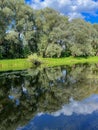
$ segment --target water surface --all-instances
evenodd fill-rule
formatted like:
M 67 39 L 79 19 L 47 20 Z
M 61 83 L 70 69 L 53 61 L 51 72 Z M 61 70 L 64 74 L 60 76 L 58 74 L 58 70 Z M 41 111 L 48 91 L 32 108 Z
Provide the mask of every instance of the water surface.
M 98 65 L 96 64 L 90 65 L 86 64 L 82 65 L 74 65 L 71 67 L 67 66 L 48 68 L 41 69 L 39 68 L 30 69 L 22 71 L 20 71 L 0 72 L 0 130 L 97 130 L 98 128 Z

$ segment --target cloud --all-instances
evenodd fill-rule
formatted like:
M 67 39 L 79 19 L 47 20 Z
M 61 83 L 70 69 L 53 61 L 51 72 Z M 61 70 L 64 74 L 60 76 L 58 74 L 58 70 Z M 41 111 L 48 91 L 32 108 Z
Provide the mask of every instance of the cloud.
M 76 101 L 72 99 L 74 98 L 70 98 L 70 103 L 65 105 L 59 110 L 55 112 L 49 113 L 46 113 L 48 114 L 52 116 L 57 117 L 61 115 L 62 114 L 66 116 L 72 116 L 73 113 L 80 114 L 84 115 L 91 114 L 95 111 L 98 111 L 98 95 L 96 94 L 97 95 L 93 95 L 81 101 Z M 37 122 L 38 123 L 38 125 L 40 120 L 42 124 L 41 125 L 42 127 L 44 123 L 45 124 L 46 124 L 48 123 L 43 121 L 46 121 L 43 119 L 47 119 L 47 117 L 39 119 L 36 120 L 36 117 L 40 117 L 44 115 L 47 114 L 43 112 L 40 113 L 39 112 L 35 118 L 35 122 L 34 123 L 34 118 L 25 126 L 17 128 L 16 130 L 23 130 L 27 128 L 30 128 L 28 129 L 33 128 L 31 129 L 35 130 L 39 129 L 40 126 L 40 124 L 38 128 L 37 126 Z M 49 118 L 49 120 L 51 119 L 53 118 Z M 53 119 L 52 121 L 54 121 Z M 71 121 L 70 119 L 69 121 Z M 56 121 L 57 123 L 57 120 Z M 62 123 L 61 124 L 62 126 Z
M 79 18 L 84 18 L 84 16 L 80 13 L 76 12 L 72 12 L 68 14 L 69 20 L 70 22 L 72 19 Z
M 80 101 L 71 100 L 70 104 L 67 104 L 62 107 L 62 109 L 55 112 L 50 115 L 56 116 L 60 116 L 62 114 L 67 116 L 71 116 L 73 113 L 80 114 L 84 115 L 91 114 L 95 111 L 98 111 L 98 95 L 94 95 L 90 97 L 83 101 L 78 102 Z
M 64 107 L 63 105 L 61 109 L 55 112 L 49 113 L 47 114 L 53 115 L 51 116 L 57 117 L 61 115 L 62 114 L 66 116 L 71 116 L 73 113 L 85 115 L 91 114 L 96 111 L 98 111 L 98 95 L 93 95 L 89 97 L 84 100 L 80 101 L 77 101 L 73 100 L 73 98 L 70 99 L 70 103 L 69 104 L 65 104 Z M 37 117 L 38 115 L 39 117 L 45 114 L 46 113 L 40 112 L 42 113 L 38 113 Z
M 90 0 L 43 0 L 45 1 L 37 0 L 31 0 L 31 6 L 36 9 L 39 9 L 47 7 L 53 8 L 57 10 L 61 13 L 69 16 L 70 19 L 77 18 L 83 18 L 85 17 L 81 14 L 83 13 L 87 13 L 91 15 L 95 15 L 96 13 L 97 10 L 98 12 L 98 1 Z

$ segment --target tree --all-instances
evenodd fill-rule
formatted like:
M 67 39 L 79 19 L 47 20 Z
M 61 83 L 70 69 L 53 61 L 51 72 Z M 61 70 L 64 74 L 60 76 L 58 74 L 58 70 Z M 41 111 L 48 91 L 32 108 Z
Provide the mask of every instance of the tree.
M 48 39 L 47 35 L 43 35 L 45 34 L 41 35 L 41 37 L 38 44 L 38 52 L 40 56 L 45 57 L 47 48 L 48 46 Z
M 0 56 L 2 58 L 15 58 L 26 57 L 30 54 L 33 53 L 37 53 L 37 54 L 42 56 L 43 57 L 56 57 L 73 55 L 76 56 L 87 56 L 98 55 L 98 25 L 96 24 L 93 25 L 81 19 L 75 19 L 69 22 L 67 17 L 61 14 L 55 10 L 50 8 L 46 8 L 38 10 L 36 10 L 32 9 L 29 5 L 26 5 L 24 0 L 18 0 L 20 1 L 14 0 L 8 0 L 10 1 L 5 0 L 1 0 L 0 3 L 0 51 L 1 49 Z
M 57 44 L 55 48 L 57 48 L 57 46 L 60 47 L 59 50 L 60 48 L 59 52 L 60 50 L 61 52 L 61 47 L 64 51 L 66 47 L 65 48 L 66 44 L 65 46 L 66 34 L 66 30 L 67 26 L 66 26 L 68 23 L 68 18 L 63 16 L 59 13 L 52 9 L 46 8 L 42 10 L 40 10 L 37 12 L 37 16 L 38 16 L 35 21 L 36 21 L 36 26 L 37 30 L 36 30 L 39 35 L 36 35 L 39 37 L 36 37 L 40 40 L 36 43 L 38 43 L 38 50 L 40 55 L 43 56 L 47 56 L 47 52 L 46 53 L 47 49 L 49 51 L 48 47 L 49 48 L 51 47 L 49 46 L 53 46 L 54 45 L 53 44 Z M 61 21 L 59 20 L 60 18 L 61 20 Z M 58 52 L 58 51 L 56 52 L 57 54 Z M 52 44 L 53 45 L 49 45 L 51 44 Z M 51 52 L 48 52 L 48 54 L 49 53 Z M 56 51 L 55 49 L 54 51 Z
M 95 54 L 94 51 L 93 47 L 91 43 L 92 39 L 95 39 L 96 35 L 96 32 L 92 25 L 88 23 L 83 20 L 79 19 L 76 19 L 72 21 L 69 25 L 68 33 L 69 45 L 69 50 L 70 50 L 72 55 L 77 56 L 90 56 Z
M 10 23 L 11 23 L 11 17 L 13 14 L 12 10 L 9 8 L 8 7 L 9 2 L 6 0 L 1 0 L 0 3 L 0 44 L 3 44 L 4 38 L 6 34 L 6 32 Z
M 1 27 L 0 25 L 1 36 L 0 40 L 3 45 L 3 46 L 6 51 L 4 52 L 6 52 L 5 56 L 10 58 L 23 57 L 28 55 L 29 53 L 27 52 L 33 51 L 29 48 L 32 47 L 29 45 L 31 40 L 32 40 L 34 34 L 33 25 L 34 27 L 33 10 L 30 6 L 26 5 L 24 0 L 16 1 L 18 0 L 12 0 L 6 1 L 8 0 L 3 0 L 1 1 L 0 2 L 0 8 L 1 6 L 0 15 L 1 13 L 0 23 Z M 23 36 L 22 38 L 19 36 Z M 5 44 L 6 42 L 7 44 L 7 45 Z M 7 47 L 9 48 L 6 48 Z M 27 51 L 28 50 L 30 51 Z
M 60 45 L 55 44 L 52 44 L 48 45 L 48 46 L 46 50 L 46 54 L 45 52 L 46 57 L 60 57 L 61 56 L 62 48 L 61 49 Z

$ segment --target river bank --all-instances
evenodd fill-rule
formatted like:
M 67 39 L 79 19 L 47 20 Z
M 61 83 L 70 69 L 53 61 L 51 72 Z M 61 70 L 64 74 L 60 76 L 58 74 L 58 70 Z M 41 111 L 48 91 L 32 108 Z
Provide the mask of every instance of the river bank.
M 98 56 L 94 56 L 96 57 L 86 57 L 88 58 L 76 57 L 77 58 L 73 57 L 57 58 L 40 58 L 42 64 L 40 65 L 43 67 L 51 67 L 56 66 L 67 65 L 71 65 L 81 63 L 98 63 Z M 34 66 L 32 62 L 31 62 L 27 59 L 9 59 L 7 60 L 0 60 L 0 71 L 4 71 L 15 70 L 22 70 L 30 68 Z

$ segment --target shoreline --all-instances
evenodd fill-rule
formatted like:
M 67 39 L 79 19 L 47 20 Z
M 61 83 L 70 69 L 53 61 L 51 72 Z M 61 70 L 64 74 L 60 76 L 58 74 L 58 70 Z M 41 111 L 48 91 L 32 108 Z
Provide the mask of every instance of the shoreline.
M 85 58 L 81 57 L 72 57 L 56 58 L 41 58 L 41 60 L 42 64 L 39 66 L 44 67 L 52 67 L 65 65 L 69 65 L 69 66 L 74 64 L 78 64 L 82 63 L 80 64 L 87 63 L 98 63 L 98 56 L 93 56 L 95 57 L 89 57 Z M 22 70 L 27 69 L 33 67 L 33 63 L 29 61 L 27 60 L 29 59 L 6 59 L 8 60 L 3 59 L 5 60 L 0 60 L 0 71 L 4 71 L 17 70 Z

